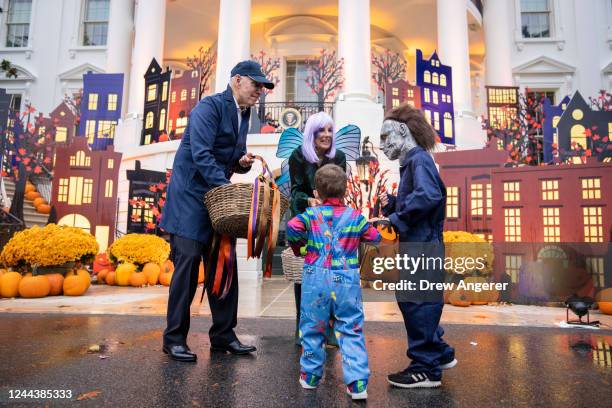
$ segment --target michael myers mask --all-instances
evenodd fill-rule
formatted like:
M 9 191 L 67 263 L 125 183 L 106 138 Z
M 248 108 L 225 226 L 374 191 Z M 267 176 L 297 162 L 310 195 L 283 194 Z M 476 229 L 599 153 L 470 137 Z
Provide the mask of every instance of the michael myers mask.
M 380 135 L 381 148 L 389 160 L 396 160 L 401 158 L 409 151 L 417 145 L 407 125 L 404 123 L 389 119 L 383 122 Z

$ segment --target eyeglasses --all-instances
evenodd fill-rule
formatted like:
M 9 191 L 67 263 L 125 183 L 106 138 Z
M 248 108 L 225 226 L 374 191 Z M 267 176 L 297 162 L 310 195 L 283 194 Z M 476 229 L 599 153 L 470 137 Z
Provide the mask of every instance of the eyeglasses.
M 251 78 L 247 76 L 252 83 L 255 88 L 258 89 L 262 89 L 264 88 L 264 84 L 256 81 Z

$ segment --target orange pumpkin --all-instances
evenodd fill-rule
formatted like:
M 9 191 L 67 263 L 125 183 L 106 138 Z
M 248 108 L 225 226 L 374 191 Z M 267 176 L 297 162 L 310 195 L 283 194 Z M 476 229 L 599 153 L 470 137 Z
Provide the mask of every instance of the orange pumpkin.
M 121 286 L 129 286 L 130 284 L 129 279 L 131 275 L 136 272 L 136 265 L 129 263 L 123 263 L 118 266 L 115 272 L 116 272 L 115 278 L 118 285 Z
M 115 273 L 114 271 L 110 271 L 106 274 L 105 281 L 107 285 L 115 285 Z
M 143 269 L 143 273 L 146 275 L 147 279 L 147 283 L 150 285 L 156 285 L 158 282 L 159 276 L 161 272 L 161 269 L 159 265 L 155 263 L 146 263 Z
M 469 298 L 469 293 L 466 291 L 462 289 L 456 289 L 452 291 L 452 292 L 449 296 L 449 300 L 452 305 L 460 307 L 465 307 L 470 306 L 471 302 Z
M 134 287 L 141 287 L 147 284 L 148 280 L 146 274 L 143 272 L 135 272 L 130 275 L 129 280 L 130 285 Z
M 171 260 L 167 260 L 161 264 L 161 272 L 164 273 L 164 272 L 168 273 L 172 273 L 174 270 L 174 266 L 172 261 Z
M 19 295 L 24 298 L 40 298 L 49 295 L 50 291 L 50 285 L 49 281 L 46 277 L 42 275 L 34 276 L 30 273 L 28 273 L 20 280 L 19 285 Z
M 51 206 L 48 204 L 40 204 L 37 208 L 36 206 L 36 211 L 41 214 L 50 214 L 51 210 Z
M 28 182 L 25 187 L 25 192 L 26 194 L 33 191 L 36 191 L 36 187 L 32 184 Z
M 110 270 L 114 270 L 114 268 L 112 264 L 108 259 L 108 257 L 106 253 L 101 253 L 97 255 L 96 256 L 93 265 L 93 273 L 96 274 L 100 271 L 104 269 Z
M 70 276 L 74 276 L 75 275 L 82 279 L 84 283 L 85 283 L 87 288 L 89 288 L 91 284 L 91 277 L 88 271 L 84 269 L 80 269 L 76 271 L 71 271 L 66 274 L 66 278 Z
M 21 274 L 14 272 L 9 272 L 4 274 L 0 278 L 0 293 L 2 297 L 9 298 L 17 297 L 19 293 L 19 284 L 22 278 Z
M 198 282 L 199 284 L 204 282 L 205 276 L 205 270 L 203 262 L 201 262 L 199 268 Z
M 105 280 L 107 275 L 109 271 L 108 269 L 103 269 L 97 273 L 97 282 L 100 283 L 105 283 Z
M 174 272 L 162 272 L 159 277 L 159 283 L 165 286 L 170 286 L 171 281 L 173 273 Z
M 164 132 L 160 136 L 159 134 L 159 138 L 158 141 L 161 142 L 169 141 L 169 139 L 168 134 Z
M 62 294 L 64 277 L 62 274 L 56 273 L 57 274 L 52 274 L 46 275 L 50 285 L 50 289 L 49 296 L 53 296 L 60 295 Z
M 34 207 L 38 207 L 38 206 L 43 204 L 47 204 L 47 202 L 44 198 L 40 197 L 33 199 L 33 205 Z
M 80 296 L 84 294 L 88 289 L 87 282 L 80 276 L 73 274 L 74 275 L 68 276 L 64 279 L 63 288 L 64 295 L 69 296 Z
M 596 299 L 598 302 L 598 306 L 600 310 L 603 314 L 612 315 L 612 288 L 607 288 L 602 290 L 596 295 Z
M 26 192 L 25 197 L 26 199 L 32 201 L 37 198 L 40 197 L 40 193 L 36 191 L 31 191 L 27 193 Z

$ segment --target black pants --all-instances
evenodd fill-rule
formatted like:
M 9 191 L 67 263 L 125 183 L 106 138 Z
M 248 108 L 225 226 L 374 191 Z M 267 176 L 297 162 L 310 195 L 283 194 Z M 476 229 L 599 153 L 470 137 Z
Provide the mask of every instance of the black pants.
M 207 262 L 210 248 L 197 241 L 173 235 L 171 239 L 172 258 L 175 268 L 170 287 L 167 314 L 167 327 L 164 333 L 163 341 L 165 346 L 180 345 L 186 345 L 187 336 L 190 326 L 190 307 L 196 292 L 198 281 L 199 266 L 202 258 Z M 238 293 L 237 264 L 235 260 L 234 274 L 228 295 L 222 300 L 210 294 L 209 286 L 207 297 L 211 311 L 213 323 L 209 331 L 211 345 L 220 346 L 226 345 L 237 339 L 233 329 L 237 326 Z M 206 264 L 207 270 L 207 279 L 211 275 L 210 266 Z M 213 280 L 206 279 L 207 284 Z

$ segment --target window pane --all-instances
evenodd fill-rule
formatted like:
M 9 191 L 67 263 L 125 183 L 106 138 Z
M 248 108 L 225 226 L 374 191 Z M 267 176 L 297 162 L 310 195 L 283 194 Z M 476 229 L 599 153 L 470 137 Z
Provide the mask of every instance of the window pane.
M 10 0 L 9 8 L 8 23 L 23 23 L 28 24 L 30 23 L 31 7 L 32 0 Z
M 88 21 L 107 21 L 109 17 L 109 0 L 87 0 L 86 6 L 85 19 Z

